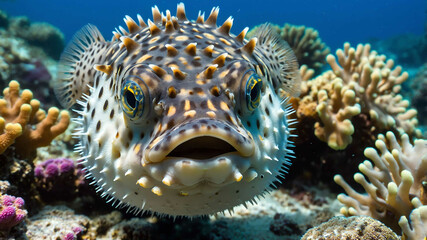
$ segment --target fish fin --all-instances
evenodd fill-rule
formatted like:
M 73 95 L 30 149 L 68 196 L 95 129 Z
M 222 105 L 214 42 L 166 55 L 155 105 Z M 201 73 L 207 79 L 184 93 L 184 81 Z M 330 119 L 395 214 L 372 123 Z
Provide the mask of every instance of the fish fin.
M 301 78 L 299 70 L 299 65 L 296 57 L 293 51 L 287 42 L 279 38 L 280 37 L 269 24 L 263 24 L 258 29 L 254 36 L 259 40 L 256 45 L 255 56 L 260 63 L 268 70 L 267 74 L 277 94 L 283 98 L 286 94 L 282 93 L 284 91 L 291 96 L 298 96 L 300 93 Z
M 69 108 L 75 104 L 77 100 L 81 98 L 85 94 L 90 95 L 89 86 L 93 86 L 95 72 L 94 65 L 101 63 L 110 44 L 106 42 L 99 30 L 94 25 L 88 24 L 76 33 L 71 41 L 67 46 L 62 54 L 59 62 L 57 79 L 53 83 L 54 91 L 56 96 L 63 107 Z

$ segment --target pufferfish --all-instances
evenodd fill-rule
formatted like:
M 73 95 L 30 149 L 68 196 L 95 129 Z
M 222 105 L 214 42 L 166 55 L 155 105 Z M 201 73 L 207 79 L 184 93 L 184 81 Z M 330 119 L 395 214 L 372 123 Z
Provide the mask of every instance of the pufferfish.
M 182 216 L 208 215 L 231 210 L 237 205 L 256 202 L 260 197 L 272 189 L 272 184 L 286 173 L 292 154 L 290 138 L 292 120 L 286 118 L 292 110 L 284 98 L 286 93 L 290 96 L 298 94 L 300 79 L 296 58 L 288 45 L 277 37 L 268 25 L 260 27 L 255 37 L 249 40 L 245 40 L 246 28 L 237 36 L 230 33 L 234 18 L 229 18 L 217 28 L 218 7 L 214 7 L 207 19 L 200 12 L 195 22 L 187 19 L 183 3 L 177 5 L 176 16 L 172 16 L 169 10 L 162 14 L 156 6 L 152 8 L 153 19 L 147 23 L 138 15 L 137 22 L 127 15 L 124 19 L 128 29 L 120 27 L 114 31 L 112 41 L 106 41 L 95 26 L 87 25 L 76 34 L 61 56 L 58 79 L 55 83 L 55 91 L 63 106 L 72 107 L 80 115 L 73 120 L 79 125 L 74 135 L 80 140 L 75 148 L 81 155 L 81 159 L 98 192 L 115 206 L 127 207 L 136 213 L 148 211 L 159 215 Z

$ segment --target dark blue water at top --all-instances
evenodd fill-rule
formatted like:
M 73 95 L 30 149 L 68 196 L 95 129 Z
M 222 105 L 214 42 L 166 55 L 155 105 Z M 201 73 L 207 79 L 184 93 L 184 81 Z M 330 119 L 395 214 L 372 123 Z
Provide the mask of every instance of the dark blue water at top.
M 246 26 L 250 27 L 266 22 L 272 22 L 282 25 L 286 23 L 309 26 L 318 30 L 322 39 L 334 50 L 341 47 L 344 42 L 348 41 L 353 44 L 363 43 L 372 38 L 384 39 L 393 36 L 405 33 L 423 34 L 425 30 L 427 1 L 423 0 L 355 0 L 351 1 L 343 0 L 274 0 L 204 1 L 184 1 L 188 19 L 196 19 L 199 10 L 204 11 L 207 18 L 213 6 L 220 6 L 219 25 L 231 15 L 235 19 L 232 32 L 237 34 Z M 106 39 L 110 39 L 112 30 L 119 25 L 124 26 L 123 17 L 128 14 L 135 19 L 138 13 L 146 20 L 151 17 L 151 7 L 157 5 L 162 12 L 169 8 L 174 15 L 177 1 L 129 0 L 106 0 L 102 1 L 96 0 L 48 0 L 34 1 L 26 0 L 4 1 L 0 0 L 0 9 L 6 10 L 11 16 L 22 15 L 28 16 L 31 21 L 46 21 L 60 28 L 68 41 L 75 32 L 87 23 L 95 24 L 101 31 Z

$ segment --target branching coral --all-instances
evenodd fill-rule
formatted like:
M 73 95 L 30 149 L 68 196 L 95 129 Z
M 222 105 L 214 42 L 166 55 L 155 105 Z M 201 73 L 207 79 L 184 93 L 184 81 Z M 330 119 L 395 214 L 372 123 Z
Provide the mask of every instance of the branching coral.
M 285 40 L 293 50 L 295 54 L 300 65 L 306 65 L 310 68 L 319 71 L 325 63 L 325 57 L 329 54 L 330 50 L 320 38 L 317 30 L 309 27 L 303 26 L 298 26 L 289 24 L 285 24 L 282 28 L 277 25 L 272 25 L 273 31 L 280 35 L 281 39 Z M 251 38 L 256 31 L 259 26 L 255 26 L 249 33 L 248 31 L 247 37 Z
M 332 69 L 312 80 L 307 81 L 307 77 L 303 77 L 302 92 L 298 105 L 297 114 L 298 118 L 311 117 L 316 118 L 315 135 L 321 140 L 327 142 L 330 147 L 337 150 L 346 148 L 352 141 L 352 136 L 354 132 L 354 124 L 351 119 L 356 115 L 363 114 L 369 117 L 372 132 L 381 132 L 395 128 L 401 132 L 405 132 L 412 136 L 420 136 L 420 131 L 416 128 L 418 121 L 416 117 L 417 111 L 409 108 L 409 101 L 403 99 L 400 94 L 401 84 L 408 78 L 408 74 L 402 71 L 401 67 L 394 67 L 394 60 L 386 60 L 385 56 L 370 50 L 370 45 L 358 45 L 356 49 L 352 48 L 346 43 L 343 50 L 337 50 L 337 58 L 332 55 L 328 55 L 327 60 Z M 306 68 L 301 70 L 302 74 L 307 72 Z
M 353 84 L 346 85 L 343 80 L 330 72 L 327 72 L 322 75 L 310 81 L 304 81 L 302 89 L 303 98 L 299 101 L 297 112 L 298 118 L 308 117 L 312 117 L 319 120 L 314 124 L 315 134 L 320 140 L 327 142 L 330 147 L 334 149 L 344 149 L 352 140 L 352 135 L 355 131 L 350 119 L 354 116 L 360 113 L 360 106 L 357 102 L 354 89 L 355 85 Z M 301 72 L 305 73 L 306 71 L 302 66 Z
M 341 149 L 351 143 L 352 139 L 351 135 L 354 133 L 354 128 L 350 120 L 354 116 L 360 113 L 360 105 L 356 103 L 356 99 L 354 91 L 351 85 L 343 85 L 343 81 L 339 78 L 336 78 L 330 82 L 326 83 L 331 86 L 327 88 L 329 90 L 322 89 L 317 92 L 317 96 L 318 104 L 316 108 L 317 113 L 322 123 L 316 122 L 314 126 L 315 130 L 315 135 L 321 140 L 327 142 L 332 149 Z
M 4 98 L 0 100 L 0 131 L 0 153 L 3 153 L 11 144 L 15 143 L 15 152 L 19 155 L 27 157 L 34 152 L 36 148 L 43 146 L 47 146 L 55 137 L 65 131 L 69 125 L 70 119 L 69 113 L 66 110 L 61 112 L 55 107 L 49 109 L 47 116 L 44 111 L 40 109 L 40 102 L 32 98 L 32 93 L 28 90 L 23 90 L 20 94 L 20 87 L 18 81 L 11 81 L 8 88 L 3 91 Z M 60 120 L 57 119 L 60 115 Z
M 409 224 L 408 220 L 404 215 L 399 221 L 399 225 L 401 228 L 403 233 L 402 240 L 422 239 L 426 239 L 427 231 L 427 206 L 420 206 L 413 210 L 410 215 L 411 224 Z
M 25 203 L 23 199 L 19 197 L 16 197 L 4 194 L 4 195 L 0 193 L 0 239 L 6 239 L 9 231 L 12 227 L 22 222 L 27 215 L 27 211 L 23 208 Z
M 408 72 L 402 72 L 402 68 L 398 66 L 394 68 L 394 61 L 390 59 L 386 60 L 386 55 L 380 55 L 375 51 L 371 51 L 369 43 L 365 45 L 359 44 L 356 49 L 350 47 L 350 44 L 346 43 L 343 50 L 340 49 L 336 51 L 337 59 L 332 55 L 328 55 L 327 60 L 333 71 L 336 76 L 342 78 L 345 84 L 355 84 L 355 92 L 361 106 L 361 113 L 367 113 L 375 123 L 375 127 L 381 130 L 389 129 L 396 126 L 399 131 L 407 133 L 411 135 L 419 135 L 415 127 L 418 123 L 416 110 L 408 108 L 410 104 L 409 101 L 403 99 L 399 93 L 401 89 L 401 84 L 408 79 Z
M 298 26 L 289 24 L 285 24 L 283 28 L 281 28 L 281 38 L 285 40 L 291 47 L 294 51 L 299 63 L 302 65 L 306 65 L 310 68 L 318 70 L 324 65 L 324 61 L 325 57 L 329 54 L 330 50 L 322 40 L 320 39 L 318 31 L 312 28 L 304 26 Z
M 359 169 L 363 174 L 357 172 L 354 176 L 355 181 L 363 186 L 368 195 L 358 193 L 346 183 L 340 175 L 335 176 L 334 181 L 345 189 L 348 195 L 342 194 L 338 195 L 338 200 L 346 206 L 341 209 L 341 213 L 345 215 L 365 215 L 370 216 L 381 221 L 397 232 L 400 232 L 398 222 L 404 231 L 409 237 L 410 231 L 424 231 L 410 234 L 412 235 L 421 234 L 427 235 L 427 227 L 420 228 L 420 225 L 427 226 L 427 212 L 425 208 L 427 203 L 427 195 L 425 191 L 427 187 L 427 140 L 415 140 L 413 145 L 410 143 L 408 135 L 404 134 L 400 140 L 400 145 L 393 132 L 387 132 L 386 136 L 380 134 L 375 144 L 379 150 L 379 154 L 374 148 L 367 148 L 364 153 L 374 164 L 367 160 L 359 165 Z M 407 219 L 409 217 L 414 220 L 412 226 L 413 230 L 409 227 Z M 369 179 L 369 183 L 366 179 L 365 175 Z M 417 209 L 414 213 L 413 209 Z

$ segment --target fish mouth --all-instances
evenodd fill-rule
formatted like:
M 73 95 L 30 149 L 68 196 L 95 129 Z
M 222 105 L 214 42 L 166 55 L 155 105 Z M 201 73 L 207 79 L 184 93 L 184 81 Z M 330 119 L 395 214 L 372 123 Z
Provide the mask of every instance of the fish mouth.
M 215 137 L 207 136 L 199 136 L 201 137 L 196 137 L 180 144 L 169 153 L 166 157 L 179 158 L 184 158 L 200 160 L 214 158 L 221 155 L 229 153 L 238 152 L 237 149 L 227 142 L 221 139 Z
M 166 159 L 173 158 L 200 160 L 214 159 L 219 156 L 226 154 L 236 153 L 243 157 L 248 157 L 254 154 L 255 148 L 252 137 L 246 130 L 241 127 L 233 125 L 223 121 L 211 119 L 199 119 L 184 123 L 164 133 L 160 136 L 152 140 L 145 152 L 145 159 L 149 162 L 153 163 L 160 162 Z

